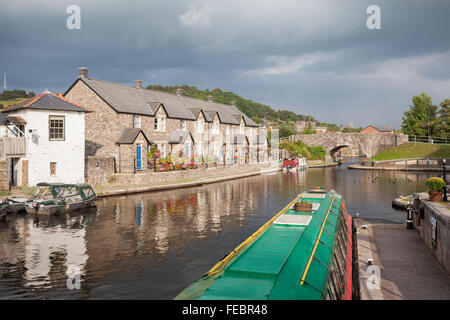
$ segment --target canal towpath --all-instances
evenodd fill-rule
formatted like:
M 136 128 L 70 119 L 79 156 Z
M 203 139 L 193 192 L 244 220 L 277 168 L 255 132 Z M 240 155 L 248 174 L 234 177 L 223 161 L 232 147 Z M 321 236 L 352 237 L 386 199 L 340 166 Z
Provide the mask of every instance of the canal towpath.
M 361 300 L 426 300 L 450 299 L 450 275 L 437 261 L 423 242 L 416 230 L 407 229 L 405 224 L 391 224 L 373 223 L 360 219 L 355 219 L 357 231 L 359 275 Z

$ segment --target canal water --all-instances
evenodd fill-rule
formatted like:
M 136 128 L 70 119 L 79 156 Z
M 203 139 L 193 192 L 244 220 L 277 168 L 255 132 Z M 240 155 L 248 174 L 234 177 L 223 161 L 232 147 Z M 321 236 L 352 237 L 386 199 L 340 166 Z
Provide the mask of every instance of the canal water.
M 431 174 L 398 172 L 351 170 L 347 168 L 349 162 L 340 167 L 310 169 L 300 172 L 268 174 L 190 188 L 106 198 L 97 201 L 97 208 L 65 217 L 54 217 L 42 216 L 36 224 L 31 216 L 24 214 L 15 215 L 7 222 L 0 223 L 0 299 L 171 299 L 215 264 L 285 206 L 301 191 L 319 186 L 342 193 L 351 214 L 359 213 L 360 217 L 374 222 L 389 223 L 405 223 L 405 212 L 391 208 L 391 202 L 394 197 L 424 190 L 424 181 Z

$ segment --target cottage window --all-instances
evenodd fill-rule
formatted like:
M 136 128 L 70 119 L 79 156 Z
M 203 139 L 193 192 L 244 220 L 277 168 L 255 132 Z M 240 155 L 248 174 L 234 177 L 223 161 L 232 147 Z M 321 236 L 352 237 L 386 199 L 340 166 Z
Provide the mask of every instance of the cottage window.
M 141 128 L 141 116 L 139 115 L 134 115 L 134 128 Z
M 198 119 L 197 125 L 197 129 L 198 133 L 203 133 L 204 131 L 204 121 L 205 120 L 201 119 L 199 121 Z
M 56 162 L 50 162 L 50 175 L 52 176 L 56 175 Z
M 230 125 L 227 125 L 226 128 L 226 135 L 229 136 L 230 134 Z
M 49 140 L 64 140 L 65 138 L 65 120 L 64 116 L 49 116 Z
M 155 118 L 154 130 L 157 131 L 164 131 L 166 130 L 165 117 L 159 116 Z
M 213 133 L 218 134 L 219 132 L 219 121 L 217 118 L 215 121 L 214 119 L 213 128 Z

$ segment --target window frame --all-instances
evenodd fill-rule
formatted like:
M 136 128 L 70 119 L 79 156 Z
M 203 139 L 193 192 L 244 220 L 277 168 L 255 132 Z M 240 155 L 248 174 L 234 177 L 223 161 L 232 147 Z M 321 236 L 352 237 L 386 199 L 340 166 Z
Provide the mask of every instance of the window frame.
M 136 128 L 140 128 L 138 129 L 142 128 L 142 119 L 140 115 L 134 115 L 133 118 L 133 127 Z
M 50 176 L 56 176 L 56 168 L 57 162 L 50 162 Z M 53 170 L 52 169 L 52 164 L 53 166 Z M 53 172 L 52 174 L 52 170 Z
M 66 140 L 65 129 L 66 128 L 65 123 L 65 116 L 59 115 L 49 115 L 48 126 L 49 137 L 49 141 L 64 141 Z M 62 120 L 62 138 L 52 138 L 51 135 L 51 131 L 52 127 L 51 126 L 52 120 Z

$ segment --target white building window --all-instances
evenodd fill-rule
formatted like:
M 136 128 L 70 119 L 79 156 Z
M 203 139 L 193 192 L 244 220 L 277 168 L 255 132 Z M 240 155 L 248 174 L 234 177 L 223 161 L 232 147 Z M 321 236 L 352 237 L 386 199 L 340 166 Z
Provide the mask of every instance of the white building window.
M 54 140 L 65 140 L 65 120 L 64 116 L 49 116 L 49 140 L 53 141 Z
M 141 116 L 139 115 L 134 115 L 134 128 L 141 128 Z
M 230 125 L 227 125 L 226 128 L 226 136 L 229 136 L 230 134 Z

